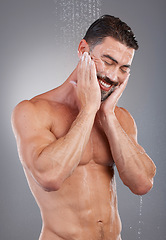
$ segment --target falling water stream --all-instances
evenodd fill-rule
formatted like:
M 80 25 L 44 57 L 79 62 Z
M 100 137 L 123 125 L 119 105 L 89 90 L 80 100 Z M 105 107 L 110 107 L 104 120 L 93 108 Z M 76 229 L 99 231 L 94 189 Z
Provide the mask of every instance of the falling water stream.
M 87 29 L 93 21 L 100 17 L 101 13 L 101 0 L 54 0 L 55 6 L 55 28 L 56 36 L 64 46 L 72 48 L 73 50 L 77 49 L 79 42 L 83 37 Z
M 143 203 L 142 196 L 140 196 L 139 212 L 139 216 L 138 229 L 138 239 L 140 240 L 141 239 L 142 231 L 141 233 L 142 229 L 142 223 L 143 225 L 142 216 L 142 207 Z

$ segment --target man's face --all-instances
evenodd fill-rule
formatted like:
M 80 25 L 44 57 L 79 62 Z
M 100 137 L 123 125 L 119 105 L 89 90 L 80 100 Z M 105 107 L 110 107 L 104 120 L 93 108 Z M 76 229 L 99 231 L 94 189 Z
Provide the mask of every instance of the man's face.
M 97 74 L 97 78 L 100 86 L 101 92 L 101 100 L 103 101 L 108 98 L 113 91 L 122 83 L 123 83 L 128 76 L 130 72 L 130 68 L 134 54 L 135 50 L 131 48 L 130 48 L 114 39 L 111 37 L 106 37 L 102 43 L 97 45 L 90 51 L 90 55 L 94 62 L 95 62 Z

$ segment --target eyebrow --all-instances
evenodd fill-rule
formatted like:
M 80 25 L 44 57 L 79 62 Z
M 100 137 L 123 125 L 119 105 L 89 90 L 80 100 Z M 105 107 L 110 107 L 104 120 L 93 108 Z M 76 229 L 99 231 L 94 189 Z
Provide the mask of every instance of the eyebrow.
M 118 61 L 109 55 L 107 54 L 103 54 L 102 57 L 104 57 L 108 58 L 118 64 Z M 130 65 L 126 64 L 128 65 L 124 65 L 121 67 L 125 67 L 130 68 Z

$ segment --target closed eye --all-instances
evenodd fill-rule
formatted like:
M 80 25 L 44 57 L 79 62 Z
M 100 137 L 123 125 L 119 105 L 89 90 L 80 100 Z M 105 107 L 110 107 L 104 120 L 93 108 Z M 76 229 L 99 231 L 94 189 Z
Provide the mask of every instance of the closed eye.
M 128 67 L 121 67 L 121 71 L 124 73 L 129 73 L 130 72 L 130 68 Z
M 110 66 L 112 65 L 113 64 L 106 61 L 104 61 L 105 64 L 109 66 Z

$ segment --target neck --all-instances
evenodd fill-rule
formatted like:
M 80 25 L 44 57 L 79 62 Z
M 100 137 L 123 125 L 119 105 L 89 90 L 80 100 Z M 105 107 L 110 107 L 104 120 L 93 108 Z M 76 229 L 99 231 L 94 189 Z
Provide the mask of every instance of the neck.
M 77 66 L 67 79 L 62 85 L 62 86 L 69 83 L 72 84 L 70 82 L 72 81 L 77 82 Z
M 64 103 L 72 107 L 72 108 L 76 108 L 79 109 L 79 105 L 76 93 L 75 86 L 73 83 L 74 81 L 76 84 L 77 80 L 77 66 L 74 70 L 63 84 L 59 87 L 58 88 L 58 94 L 56 94 L 57 101 L 63 103 Z

